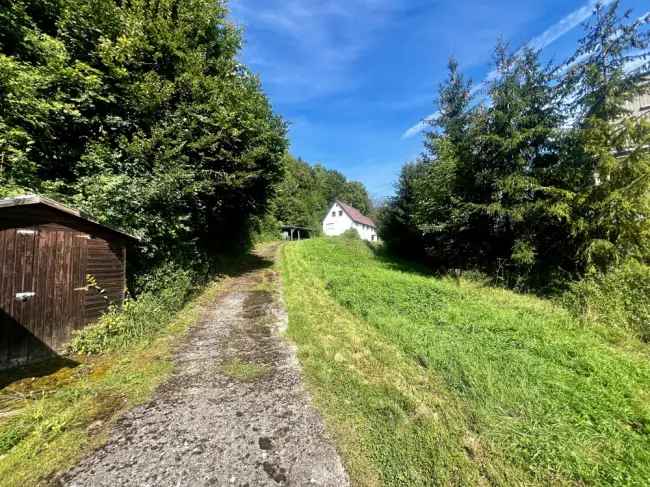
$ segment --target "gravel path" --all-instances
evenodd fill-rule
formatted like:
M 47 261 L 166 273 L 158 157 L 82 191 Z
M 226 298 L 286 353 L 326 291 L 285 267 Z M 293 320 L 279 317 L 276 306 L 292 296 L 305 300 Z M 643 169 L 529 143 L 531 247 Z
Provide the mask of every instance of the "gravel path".
M 69 486 L 249 486 L 348 486 L 349 482 L 339 457 L 326 436 L 322 422 L 301 382 L 300 371 L 293 348 L 280 334 L 286 326 L 286 316 L 278 294 L 278 275 L 267 267 L 278 247 L 271 246 L 260 252 L 259 257 L 266 260 L 267 268 L 259 268 L 234 279 L 232 283 L 206 311 L 176 355 L 176 371 L 171 380 L 160 388 L 151 402 L 131 410 L 119 420 L 108 443 L 59 478 L 59 484 Z

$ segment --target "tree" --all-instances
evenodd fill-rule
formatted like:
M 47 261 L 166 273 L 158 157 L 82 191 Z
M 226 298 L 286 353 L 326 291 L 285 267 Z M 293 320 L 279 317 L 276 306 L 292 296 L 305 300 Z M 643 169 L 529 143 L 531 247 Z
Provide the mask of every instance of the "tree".
M 144 237 L 143 255 L 151 260 L 196 256 L 229 243 L 245 241 L 251 217 L 263 215 L 281 177 L 287 143 L 285 123 L 273 113 L 257 79 L 236 58 L 241 43 L 239 31 L 228 21 L 224 2 L 212 0 L 172 0 L 148 1 L 18 0 L 0 8 L 0 148 L 4 156 L 0 163 L 0 192 L 7 194 L 21 189 L 48 194 L 85 209 L 102 221 L 124 227 Z
M 406 164 L 402 168 L 396 188 L 396 194 L 388 200 L 386 204 L 381 210 L 379 216 L 379 235 L 390 250 L 396 253 L 413 257 L 422 257 L 424 253 L 423 233 L 418 227 L 414 220 L 419 202 L 418 185 L 425 169 L 425 164 L 423 159 L 415 162 Z
M 306 162 L 287 155 L 285 163 L 285 171 L 283 179 L 277 187 L 277 195 L 273 200 L 272 217 L 284 224 L 296 225 L 319 229 L 322 221 L 330 205 L 336 199 L 341 199 L 367 214 L 372 208 L 368 194 L 362 183 L 354 181 L 348 181 L 340 172 L 328 169 L 321 165 L 312 166 Z
M 573 208 L 574 232 L 581 242 L 579 255 L 588 267 L 603 270 L 625 259 L 634 258 L 647 261 L 650 257 L 648 241 L 650 212 L 650 123 L 645 119 L 635 120 L 630 118 L 625 103 L 646 88 L 643 77 L 650 67 L 648 48 L 650 44 L 650 33 L 647 28 L 650 16 L 630 21 L 630 10 L 619 16 L 619 2 L 615 1 L 608 7 L 598 6 L 575 55 L 569 60 L 563 88 L 572 101 L 576 119 L 573 127 L 567 135 L 567 143 L 577 147 L 565 161 L 569 171 L 578 172 L 582 177 L 573 180 L 572 189 L 575 193 L 575 203 Z
M 425 247 L 422 251 L 440 265 L 453 265 L 458 256 L 462 255 L 457 231 L 463 218 L 455 210 L 454 196 L 457 191 L 459 161 L 471 158 L 469 133 L 473 112 L 471 108 L 471 82 L 464 79 L 457 62 L 452 58 L 448 64 L 448 77 L 439 87 L 437 100 L 438 116 L 429 122 L 429 129 L 425 134 L 425 149 L 420 161 L 401 175 L 400 186 L 409 191 L 398 191 L 397 198 L 403 202 L 394 201 L 393 206 L 409 212 L 410 217 L 402 216 L 400 221 L 413 228 L 402 228 L 402 232 L 410 236 L 409 241 L 413 244 L 417 242 Z
M 430 160 L 434 160 L 440 157 L 440 149 L 439 145 L 442 139 L 446 139 L 453 148 L 458 152 L 467 147 L 467 130 L 471 115 L 469 109 L 472 100 L 471 93 L 471 81 L 466 80 L 460 71 L 458 61 L 454 58 L 450 58 L 448 62 L 448 77 L 439 87 L 437 105 L 438 109 L 437 115 L 428 121 L 429 130 L 425 132 L 425 157 Z

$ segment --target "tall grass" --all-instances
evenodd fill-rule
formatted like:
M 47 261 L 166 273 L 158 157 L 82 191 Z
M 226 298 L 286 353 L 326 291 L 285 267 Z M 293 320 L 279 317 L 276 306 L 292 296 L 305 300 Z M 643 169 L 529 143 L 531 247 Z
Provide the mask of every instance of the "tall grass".
M 195 287 L 192 272 L 178 268 L 172 265 L 164 265 L 141 279 L 141 291 L 136 299 L 127 299 L 121 307 L 112 307 L 94 324 L 79 331 L 69 345 L 69 349 L 72 353 L 85 354 L 95 354 L 124 349 L 142 341 L 151 339 L 172 320 L 176 312 L 183 306 Z
M 596 274 L 588 276 L 584 280 L 574 283 L 564 297 L 565 304 L 579 317 L 590 323 L 597 323 L 608 329 L 618 329 L 626 330 L 636 335 L 645 342 L 650 342 L 650 267 L 634 260 L 630 260 L 604 274 Z
M 381 260 L 364 243 L 340 239 L 319 239 L 290 245 L 284 248 L 282 266 L 289 317 L 289 335 L 296 341 L 310 386 L 336 435 L 357 485 L 647 485 L 650 478 L 650 372 L 647 346 L 632 337 L 621 346 L 613 345 L 568 312 L 550 302 L 465 280 L 433 278 L 405 264 Z

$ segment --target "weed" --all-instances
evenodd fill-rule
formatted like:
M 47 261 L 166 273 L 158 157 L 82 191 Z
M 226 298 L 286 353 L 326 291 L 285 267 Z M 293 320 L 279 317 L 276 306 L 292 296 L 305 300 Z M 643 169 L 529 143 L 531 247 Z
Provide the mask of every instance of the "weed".
M 622 329 L 630 331 L 638 335 L 643 341 L 650 342 L 650 266 L 631 260 L 605 274 L 594 274 L 572 285 L 570 290 L 564 296 L 564 303 L 579 317 L 590 323 L 597 323 L 607 328 Z
M 112 307 L 96 323 L 77 332 L 69 347 L 71 353 L 86 354 L 96 354 L 109 351 L 114 351 L 129 347 L 136 343 L 152 339 L 164 327 L 170 322 L 174 315 L 183 305 L 193 289 L 191 274 L 187 271 L 166 266 L 163 270 L 156 271 L 146 279 L 141 279 L 142 292 L 137 299 L 127 299 L 121 307 Z
M 233 358 L 222 365 L 222 369 L 225 374 L 230 377 L 245 382 L 254 381 L 263 377 L 269 372 L 269 367 L 264 364 L 259 364 L 251 362 L 245 362 L 238 358 Z

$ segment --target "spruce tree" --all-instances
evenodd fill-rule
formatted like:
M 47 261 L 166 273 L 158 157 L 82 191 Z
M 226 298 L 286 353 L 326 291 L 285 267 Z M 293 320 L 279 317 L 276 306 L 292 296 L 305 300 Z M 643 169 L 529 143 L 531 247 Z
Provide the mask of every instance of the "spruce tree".
M 564 161 L 568 171 L 580 172 L 581 177 L 576 181 L 573 230 L 581 242 L 577 257 L 593 270 L 604 270 L 628 258 L 647 260 L 650 256 L 648 240 L 650 233 L 650 124 L 647 119 L 633 119 L 625 105 L 647 87 L 643 79 L 650 66 L 648 49 L 650 45 L 649 16 L 632 20 L 629 10 L 620 16 L 618 0 L 608 7 L 598 6 L 575 55 L 569 61 L 563 87 L 574 108 L 574 126 L 567 136 L 567 142 L 580 148 Z

